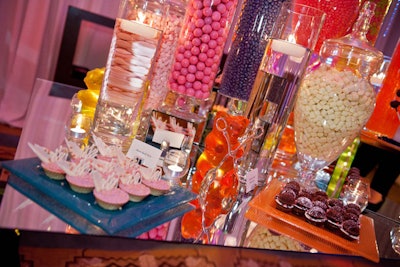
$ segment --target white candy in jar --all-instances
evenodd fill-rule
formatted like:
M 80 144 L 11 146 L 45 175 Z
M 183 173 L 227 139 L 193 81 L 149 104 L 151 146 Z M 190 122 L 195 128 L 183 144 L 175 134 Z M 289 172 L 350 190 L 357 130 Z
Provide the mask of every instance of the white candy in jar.
M 354 139 L 365 124 L 372 113 L 374 108 L 375 96 L 372 86 L 365 80 L 358 77 L 349 70 L 340 71 L 334 68 L 324 65 L 307 75 L 304 79 L 300 88 L 294 111 L 296 135 L 296 145 L 302 153 L 327 162 L 333 162 L 342 148 L 348 146 Z
M 146 100 L 145 105 L 145 110 L 157 109 L 161 104 L 165 97 L 168 91 L 167 84 L 171 66 L 173 62 L 174 56 L 173 51 L 175 50 L 178 40 L 179 35 L 182 25 L 183 18 L 181 18 L 175 15 L 171 15 L 166 18 L 166 21 L 158 56 L 157 56 L 154 68 L 153 75 L 150 82 L 151 84 L 149 91 L 149 95 Z

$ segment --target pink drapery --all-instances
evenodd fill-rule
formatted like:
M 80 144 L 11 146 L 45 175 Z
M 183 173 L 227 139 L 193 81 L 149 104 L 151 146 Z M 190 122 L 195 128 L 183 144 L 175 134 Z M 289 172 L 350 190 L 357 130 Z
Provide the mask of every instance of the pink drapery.
M 15 0 L 13 1 L 0 1 L 0 22 L 3 26 L 0 30 L 0 122 L 16 127 L 23 127 L 26 113 L 36 78 L 51 80 L 53 79 L 67 11 L 69 5 L 111 18 L 115 18 L 118 10 L 119 0 L 59 0 L 55 1 L 49 0 Z

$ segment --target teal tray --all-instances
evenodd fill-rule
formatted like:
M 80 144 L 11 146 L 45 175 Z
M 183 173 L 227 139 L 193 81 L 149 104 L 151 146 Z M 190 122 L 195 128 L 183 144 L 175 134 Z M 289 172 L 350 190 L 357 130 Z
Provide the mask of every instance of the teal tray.
M 8 170 L 11 174 L 7 183 L 20 192 L 82 233 L 89 234 L 104 234 L 128 237 L 135 237 L 155 227 L 173 219 L 193 209 L 193 207 L 189 202 L 198 196 L 192 192 L 182 187 L 173 187 L 169 193 L 161 196 L 149 196 L 139 203 L 130 202 L 123 206 L 121 210 L 109 211 L 98 206 L 92 193 L 88 194 L 80 194 L 71 190 L 66 180 L 58 181 L 48 178 L 40 166 L 40 161 L 37 157 L 19 160 L 5 161 L 1 163 L 2 167 Z

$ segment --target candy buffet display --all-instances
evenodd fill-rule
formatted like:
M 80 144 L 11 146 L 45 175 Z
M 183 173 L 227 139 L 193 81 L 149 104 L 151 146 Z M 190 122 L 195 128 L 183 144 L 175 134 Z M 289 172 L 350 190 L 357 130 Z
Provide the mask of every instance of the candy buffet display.
M 366 37 L 376 4 L 366 1 L 361 10 L 358 0 L 331 1 L 309 0 L 282 1 L 224 0 L 121 0 L 106 66 L 88 72 L 85 82 L 88 88 L 77 93 L 71 100 L 72 114 L 66 124 L 65 142 L 53 151 L 38 144 L 28 144 L 37 157 L 5 164 L 12 172 L 11 185 L 60 217 L 80 232 L 163 239 L 168 235 L 177 235 L 185 242 L 226 245 L 264 246 L 263 241 L 271 248 L 310 251 L 315 247 L 319 252 L 356 254 L 375 261 L 380 255 L 373 246 L 376 236 L 365 234 L 373 228 L 373 221 L 361 215 L 368 201 L 364 189 L 357 204 L 351 203 L 350 196 L 339 192 L 347 175 L 334 176 L 327 191 L 317 190 L 314 179 L 317 172 L 336 160 L 351 143 L 358 145 L 357 136 L 373 113 L 376 93 L 369 80 L 383 61 L 383 54 L 372 46 Z M 298 168 L 289 174 L 287 168 L 280 168 L 279 178 L 272 176 L 271 164 L 291 164 L 298 159 Z M 386 77 L 395 77 L 399 51 L 397 47 Z M 378 97 L 388 98 L 387 91 L 396 84 L 386 78 Z M 384 103 L 398 123 L 398 102 Z M 221 61 L 227 41 L 233 41 L 223 70 Z M 259 224 L 254 233 L 247 232 L 248 242 L 244 242 L 250 221 Z M 278 146 L 291 155 L 275 157 Z M 222 73 L 220 88 L 214 88 L 217 73 Z M 291 143 L 280 139 L 286 128 Z M 214 104 L 223 106 L 218 112 L 208 112 Z M 228 40 L 228 32 L 234 28 L 233 40 Z M 237 26 L 232 24 L 235 13 L 239 18 Z M 268 231 L 261 231 L 260 225 L 269 227 Z M 390 91 L 391 100 L 397 97 Z M 268 240 L 259 240 L 262 234 Z

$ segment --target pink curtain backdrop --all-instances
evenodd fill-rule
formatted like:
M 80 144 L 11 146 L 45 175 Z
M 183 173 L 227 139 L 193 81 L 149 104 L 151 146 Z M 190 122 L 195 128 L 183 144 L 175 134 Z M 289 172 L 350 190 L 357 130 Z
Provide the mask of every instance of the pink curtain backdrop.
M 111 18 L 115 18 L 118 11 L 119 0 L 59 0 L 55 1 L 49 0 L 14 0 L 12 1 L 0 1 L 0 47 L 0 122 L 15 127 L 23 127 L 28 106 L 32 93 L 34 83 L 37 78 L 52 80 L 55 72 L 67 11 L 69 5 Z

